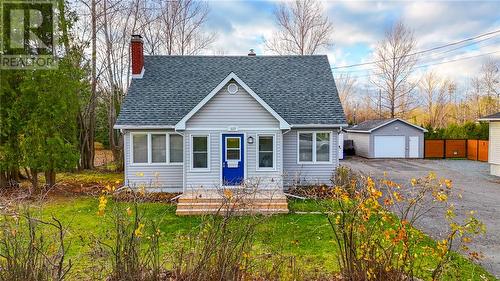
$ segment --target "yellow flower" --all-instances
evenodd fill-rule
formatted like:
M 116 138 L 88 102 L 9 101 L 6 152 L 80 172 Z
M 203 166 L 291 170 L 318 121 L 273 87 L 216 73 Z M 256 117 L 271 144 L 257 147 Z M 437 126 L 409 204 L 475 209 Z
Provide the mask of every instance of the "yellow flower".
M 450 189 L 451 189 L 452 185 L 452 180 L 448 179 L 445 179 L 444 181 L 447 188 Z
M 120 180 L 116 180 L 115 183 L 116 184 L 120 184 Z
M 435 197 L 438 201 L 445 202 L 446 202 L 448 198 L 446 194 L 442 192 L 438 192 Z
M 105 210 L 107 203 L 107 199 L 105 195 L 101 195 L 99 198 L 98 212 L 96 213 L 100 216 L 104 215 Z
M 139 223 L 138 227 L 134 232 L 135 236 L 137 237 L 141 237 L 142 235 L 142 231 L 145 225 L 141 223 Z
M 433 172 L 429 172 L 428 177 L 431 181 L 432 180 L 436 179 L 436 174 Z
M 473 240 L 469 237 L 462 237 L 462 242 L 465 243 L 469 243 Z
M 402 201 L 402 197 L 400 193 L 398 192 L 393 192 L 393 195 L 395 199 L 399 202 Z
M 411 181 L 411 185 L 414 186 L 417 184 L 417 180 L 414 178 L 412 178 Z
M 224 196 L 228 199 L 232 199 L 233 195 L 233 192 L 232 191 L 228 189 L 224 189 Z

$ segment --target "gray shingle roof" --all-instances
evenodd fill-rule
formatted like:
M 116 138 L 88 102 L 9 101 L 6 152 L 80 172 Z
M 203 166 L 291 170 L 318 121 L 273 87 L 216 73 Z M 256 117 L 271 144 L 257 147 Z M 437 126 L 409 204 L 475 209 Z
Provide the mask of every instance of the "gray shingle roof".
M 326 56 L 258 56 L 254 57 L 242 56 L 145 56 L 145 72 L 142 79 L 133 79 L 130 86 L 119 116 L 116 125 L 170 126 L 174 125 L 202 100 L 206 96 L 226 77 L 233 72 L 282 117 L 290 124 L 345 124 L 346 122 L 328 60 Z
M 394 119 L 376 119 L 374 120 L 367 120 L 360 123 L 354 126 L 348 128 L 349 131 L 368 131 L 378 127 L 384 124 L 388 123 L 393 120 L 396 120 Z
M 486 116 L 483 117 L 478 120 L 489 119 L 499 119 L 500 121 L 500 112 L 497 112 L 497 113 Z
M 375 129 L 386 125 L 395 121 L 399 121 L 408 125 L 408 126 L 412 126 L 424 132 L 428 132 L 427 131 L 426 129 L 408 122 L 402 119 L 398 118 L 388 118 L 386 119 L 381 119 L 367 120 L 356 125 L 351 127 L 346 128 L 345 130 L 349 132 L 370 132 Z

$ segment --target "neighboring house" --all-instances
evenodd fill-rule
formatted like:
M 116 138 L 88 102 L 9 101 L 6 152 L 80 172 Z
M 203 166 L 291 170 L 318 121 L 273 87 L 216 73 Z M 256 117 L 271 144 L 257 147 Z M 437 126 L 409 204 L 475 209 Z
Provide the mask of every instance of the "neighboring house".
M 346 139 L 353 140 L 356 155 L 368 158 L 424 158 L 424 134 L 427 130 L 421 127 L 412 124 L 404 120 L 396 118 L 390 119 L 368 120 L 346 129 L 347 135 Z
M 141 36 L 134 35 L 132 39 L 132 81 L 114 128 L 122 131 L 124 138 L 125 183 L 130 186 L 154 187 L 167 192 L 180 192 L 200 188 L 211 188 L 240 186 L 244 181 L 256 183 L 263 189 L 282 189 L 295 183 L 302 184 L 330 183 L 332 174 L 339 164 L 338 133 L 342 127 L 347 126 L 327 56 L 215 56 L 144 56 Z
M 489 122 L 489 133 L 488 154 L 488 161 L 490 164 L 490 173 L 496 176 L 500 176 L 500 112 L 494 114 L 480 118 L 479 121 L 485 121 Z

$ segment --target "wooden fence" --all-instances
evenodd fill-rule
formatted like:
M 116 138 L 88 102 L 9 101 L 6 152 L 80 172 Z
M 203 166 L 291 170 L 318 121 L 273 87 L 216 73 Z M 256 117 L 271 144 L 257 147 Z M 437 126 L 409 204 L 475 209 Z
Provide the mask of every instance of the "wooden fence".
M 482 161 L 488 161 L 488 140 L 482 140 L 444 139 L 438 139 L 434 140 L 425 140 L 424 158 L 466 158 L 471 160 Z

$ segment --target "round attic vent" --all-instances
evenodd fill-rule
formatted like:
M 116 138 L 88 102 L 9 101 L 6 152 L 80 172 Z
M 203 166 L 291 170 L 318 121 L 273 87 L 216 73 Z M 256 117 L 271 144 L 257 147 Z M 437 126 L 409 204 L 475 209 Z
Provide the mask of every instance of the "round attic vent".
M 238 86 L 235 83 L 231 83 L 230 85 L 229 83 L 227 90 L 228 88 L 228 92 L 231 94 L 235 94 L 238 90 Z

